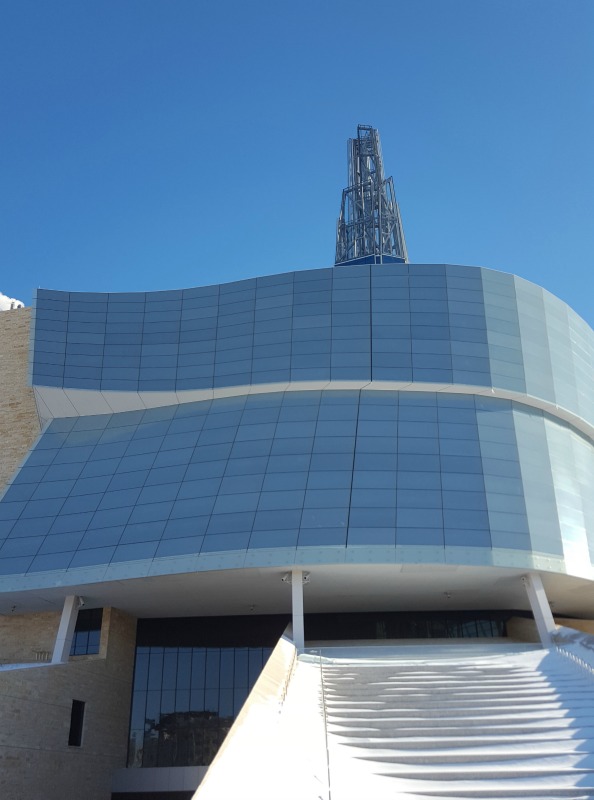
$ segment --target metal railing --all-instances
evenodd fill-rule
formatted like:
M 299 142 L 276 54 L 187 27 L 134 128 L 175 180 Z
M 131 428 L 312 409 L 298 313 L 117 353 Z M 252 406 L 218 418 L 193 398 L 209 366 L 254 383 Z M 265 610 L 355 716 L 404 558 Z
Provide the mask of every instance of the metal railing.
M 590 676 L 594 676 L 594 666 L 585 659 L 580 657 L 575 653 L 560 645 L 555 645 L 556 651 L 557 652 L 564 657 L 569 659 L 575 664 L 590 674 Z

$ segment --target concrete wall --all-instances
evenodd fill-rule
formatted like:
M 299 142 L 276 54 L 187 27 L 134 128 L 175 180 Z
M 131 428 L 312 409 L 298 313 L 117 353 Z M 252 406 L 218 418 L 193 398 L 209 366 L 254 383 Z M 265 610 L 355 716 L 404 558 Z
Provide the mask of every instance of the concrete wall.
M 90 800 L 110 800 L 113 771 L 125 766 L 135 642 L 136 620 L 114 609 L 105 609 L 100 652 L 98 656 L 80 657 L 63 665 L 48 665 L 0 672 L 0 797 L 12 800 L 63 800 L 67 798 Z M 68 745 L 72 699 L 86 702 L 82 747 L 72 747 Z M 30 628 L 34 629 L 37 623 L 31 619 Z
M 31 308 L 0 312 L 0 492 L 26 454 L 39 432 L 39 422 L 32 389 L 28 384 L 29 331 L 31 316 Z

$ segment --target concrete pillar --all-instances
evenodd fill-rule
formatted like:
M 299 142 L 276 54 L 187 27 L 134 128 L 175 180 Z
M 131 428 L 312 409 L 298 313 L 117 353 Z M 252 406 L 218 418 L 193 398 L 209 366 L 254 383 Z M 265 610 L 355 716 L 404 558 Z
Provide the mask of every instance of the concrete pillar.
M 291 575 L 292 601 L 292 615 L 293 643 L 298 651 L 304 649 L 304 615 L 303 592 L 303 573 L 301 569 L 293 568 Z
M 70 595 L 65 598 L 61 618 L 53 652 L 51 663 L 66 663 L 68 662 L 80 604 L 80 598 L 75 595 Z
M 556 631 L 556 627 L 541 579 L 539 573 L 529 573 L 521 579 L 525 586 L 533 615 L 541 641 L 544 647 L 551 647 L 553 643 L 552 636 Z

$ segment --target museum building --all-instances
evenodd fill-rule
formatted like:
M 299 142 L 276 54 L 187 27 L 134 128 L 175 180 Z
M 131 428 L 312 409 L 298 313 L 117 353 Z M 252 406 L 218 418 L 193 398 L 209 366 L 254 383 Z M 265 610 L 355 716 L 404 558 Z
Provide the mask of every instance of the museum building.
M 0 504 L 0 705 L 10 731 L 0 743 L 0 793 L 7 797 L 34 797 L 37 784 L 46 787 L 46 798 L 70 796 L 72 784 L 89 800 L 191 797 L 286 628 L 299 651 L 318 641 L 533 637 L 532 616 L 544 642 L 552 605 L 556 619 L 592 620 L 594 534 L 594 332 L 565 303 L 521 277 L 480 267 L 409 263 L 392 181 L 384 177 L 378 131 L 362 125 L 349 145 L 349 185 L 343 192 L 334 267 L 287 272 L 280 258 L 277 274 L 180 290 L 112 294 L 37 290 L 33 309 L 2 312 L 2 357 L 16 375 L 0 391 L 7 445 L 2 463 L 6 485 Z M 202 274 L 215 273 L 215 263 L 201 265 Z M 30 313 L 30 352 L 24 361 Z

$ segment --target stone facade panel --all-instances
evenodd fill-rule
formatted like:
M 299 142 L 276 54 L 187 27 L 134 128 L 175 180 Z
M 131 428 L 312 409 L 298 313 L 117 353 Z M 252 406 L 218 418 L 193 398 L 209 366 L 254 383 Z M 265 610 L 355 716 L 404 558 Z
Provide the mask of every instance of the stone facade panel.
M 31 308 L 0 312 L 0 493 L 41 430 L 36 409 L 33 390 L 28 384 L 29 335 L 31 316 Z

